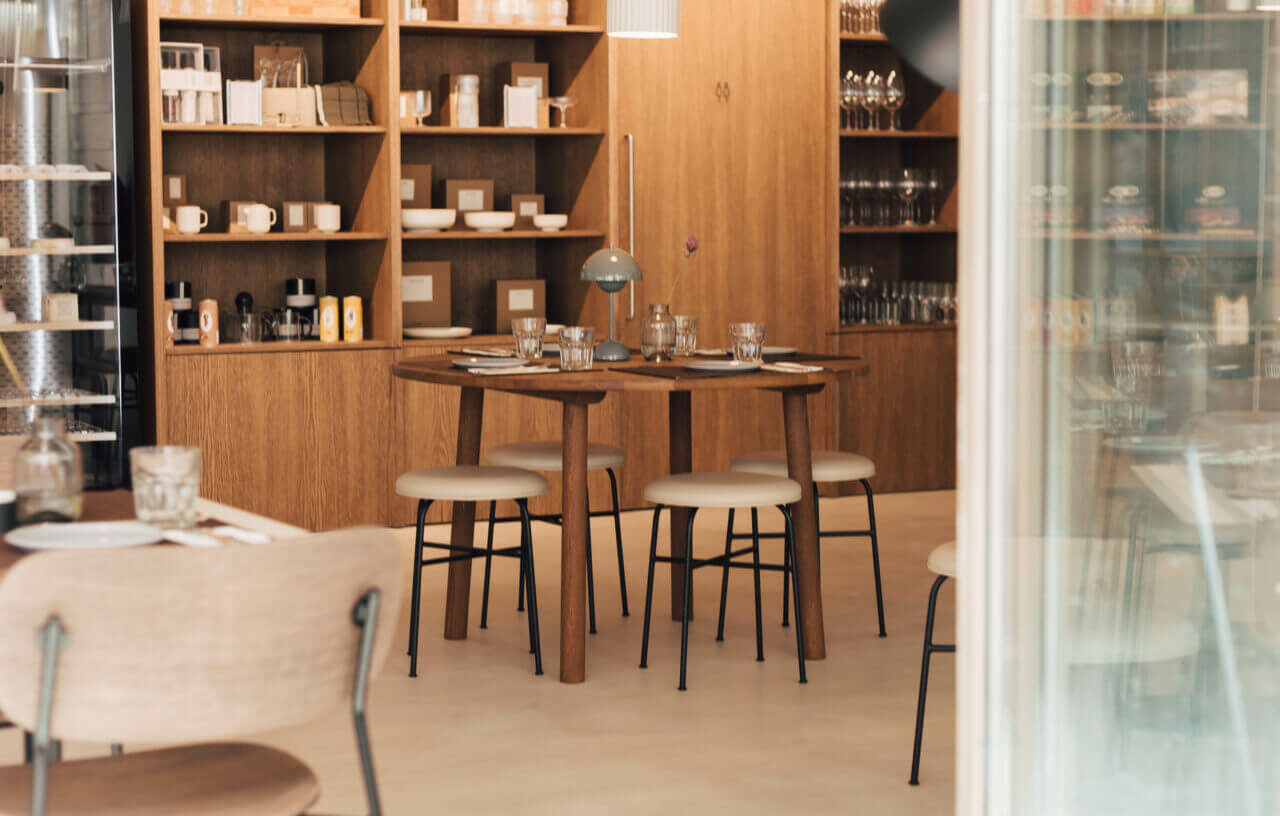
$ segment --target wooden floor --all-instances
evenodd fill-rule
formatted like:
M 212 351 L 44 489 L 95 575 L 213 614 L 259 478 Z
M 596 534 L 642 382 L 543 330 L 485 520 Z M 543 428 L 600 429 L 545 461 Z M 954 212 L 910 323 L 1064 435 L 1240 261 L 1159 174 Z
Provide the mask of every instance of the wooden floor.
M 589 639 L 588 683 L 573 687 L 557 683 L 558 530 L 541 525 L 535 530 L 546 676 L 533 677 L 524 618 L 515 612 L 516 562 L 497 560 L 488 630 L 478 630 L 480 571 L 476 570 L 471 639 L 461 643 L 441 639 L 445 574 L 441 566 L 426 573 L 420 677 L 410 681 L 403 648 L 397 648 L 372 692 L 370 720 L 385 809 L 388 814 L 844 814 L 853 813 L 950 814 L 953 809 L 954 659 L 948 654 L 935 657 L 920 788 L 907 786 L 925 604 L 931 579 L 923 564 L 931 548 L 953 537 L 954 494 L 940 491 L 878 497 L 889 638 L 877 639 L 869 551 L 863 543 L 829 542 L 823 550 L 829 660 L 810 664 L 808 686 L 797 685 L 792 630 L 778 627 L 781 590 L 777 575 L 766 575 L 765 663 L 754 662 L 750 573 L 734 572 L 725 644 L 714 642 L 719 573 L 705 568 L 694 579 L 700 614 L 691 632 L 689 692 L 676 691 L 680 625 L 656 616 L 648 670 L 638 670 L 649 512 L 623 516 L 633 616 L 621 619 L 611 531 L 605 518 L 594 523 L 599 634 Z M 349 715 L 341 711 L 314 725 L 260 738 L 298 754 L 318 772 L 324 792 L 316 813 L 364 813 Z M 862 498 L 823 500 L 823 524 L 848 528 L 864 521 Z M 705 510 L 699 517 L 699 556 L 722 549 L 724 514 Z M 954 595 L 946 588 L 940 605 L 939 639 L 952 638 Z M 0 732 L 0 757 L 18 760 L 19 744 L 13 732 Z M 660 567 L 655 594 L 664 599 L 669 589 L 665 569 Z M 102 752 L 101 746 L 70 746 L 68 756 Z M 407 637 L 407 608 L 399 623 L 401 646 Z M 406 561 L 412 535 L 405 531 Z

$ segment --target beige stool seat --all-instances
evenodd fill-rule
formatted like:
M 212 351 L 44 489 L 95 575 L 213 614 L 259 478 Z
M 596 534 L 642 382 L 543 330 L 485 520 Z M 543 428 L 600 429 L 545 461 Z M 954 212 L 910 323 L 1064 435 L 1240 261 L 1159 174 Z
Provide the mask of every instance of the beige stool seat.
M 952 578 L 956 578 L 956 543 L 952 541 L 937 547 L 929 554 L 926 565 L 929 570 L 938 575 Z
M 319 797 L 320 785 L 309 767 L 287 754 L 264 746 L 240 743 L 222 743 L 123 754 L 118 757 L 55 762 L 49 768 L 51 786 L 48 816 L 169 816 L 180 813 L 218 813 L 251 816 L 295 816 L 306 811 Z M 0 767 L 0 813 L 4 816 L 26 816 L 30 813 L 33 775 L 30 764 Z
M 818 483 L 838 483 L 874 478 L 876 471 L 874 462 L 865 456 L 839 451 L 813 451 L 811 455 L 813 480 Z M 788 459 L 785 451 L 765 451 L 734 458 L 731 467 L 732 471 L 754 473 L 783 477 L 789 477 Z
M 561 472 L 563 462 L 563 445 L 558 441 L 539 441 L 505 445 L 488 451 L 483 458 L 486 465 L 523 468 L 528 470 L 544 472 Z M 597 443 L 588 443 L 587 470 L 619 469 L 624 465 L 625 455 L 621 449 Z
M 697 472 L 670 475 L 649 483 L 644 490 L 644 500 L 657 504 L 680 507 L 715 508 L 756 507 L 792 504 L 800 500 L 802 492 L 799 484 L 788 478 L 741 472 Z
M 448 466 L 410 471 L 399 476 L 396 482 L 397 495 L 411 498 L 441 501 L 490 501 L 526 498 L 543 495 L 549 491 L 550 485 L 543 476 L 527 470 L 511 467 L 477 466 Z

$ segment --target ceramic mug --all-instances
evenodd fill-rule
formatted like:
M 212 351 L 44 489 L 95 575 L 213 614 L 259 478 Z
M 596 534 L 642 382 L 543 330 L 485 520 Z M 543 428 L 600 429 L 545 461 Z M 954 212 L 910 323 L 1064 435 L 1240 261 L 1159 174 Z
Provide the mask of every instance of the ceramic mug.
M 340 205 L 326 203 L 315 205 L 313 211 L 315 229 L 320 232 L 327 233 L 335 233 L 339 231 L 341 210 Z
M 196 234 L 209 225 L 209 217 L 206 211 L 195 205 L 182 205 L 175 209 L 176 224 L 178 232 L 185 234 Z
M 277 211 L 262 204 L 254 204 L 243 208 L 244 223 L 248 232 L 258 234 L 266 234 L 277 222 Z

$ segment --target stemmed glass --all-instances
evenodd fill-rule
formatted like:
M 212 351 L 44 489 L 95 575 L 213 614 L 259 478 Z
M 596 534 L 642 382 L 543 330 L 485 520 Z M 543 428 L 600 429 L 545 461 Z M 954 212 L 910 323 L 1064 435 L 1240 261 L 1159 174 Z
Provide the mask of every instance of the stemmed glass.
M 839 103 L 844 115 L 841 127 L 852 128 L 856 127 L 855 112 L 859 104 L 860 88 L 855 89 L 855 77 L 860 87 L 860 80 L 851 69 L 841 81 Z
M 858 129 L 862 127 L 862 118 L 861 109 L 864 103 L 866 90 L 863 77 L 858 73 L 851 70 L 849 74 L 851 78 L 851 115 L 852 119 L 851 124 L 852 129 Z
M 906 168 L 900 171 L 897 187 L 898 196 L 903 200 L 904 204 L 902 226 L 915 226 L 913 207 L 914 202 L 924 187 L 919 171 L 914 168 Z
M 897 131 L 901 128 L 899 112 L 905 102 L 905 87 L 901 73 L 896 70 L 891 70 L 885 82 L 883 104 L 886 110 L 890 112 L 889 130 Z
M 426 119 L 432 114 L 432 103 L 430 91 L 419 90 L 414 92 L 413 103 L 413 117 L 416 127 L 422 127 L 425 123 Z
M 560 111 L 560 128 L 567 128 L 567 109 L 576 104 L 576 98 L 565 96 L 551 98 L 548 104 Z
M 869 125 L 868 129 L 874 131 L 879 130 L 878 108 L 883 105 L 885 96 L 884 79 L 872 69 L 867 74 L 864 85 L 864 92 L 863 105 L 869 113 Z
M 935 224 L 941 196 L 941 176 L 938 168 L 932 168 L 928 171 L 925 186 L 925 199 L 927 203 L 927 224 L 931 225 Z
M 896 215 L 896 199 L 897 195 L 893 171 L 888 168 L 881 168 L 876 179 L 876 190 L 879 205 L 876 220 L 876 226 L 895 226 L 898 222 Z

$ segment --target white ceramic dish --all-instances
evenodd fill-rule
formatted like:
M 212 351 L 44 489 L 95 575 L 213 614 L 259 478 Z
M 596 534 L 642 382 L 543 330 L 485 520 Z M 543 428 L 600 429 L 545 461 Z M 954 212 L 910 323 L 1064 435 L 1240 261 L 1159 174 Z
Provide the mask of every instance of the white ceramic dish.
M 460 368 L 471 369 L 500 368 L 510 368 L 527 364 L 513 357 L 494 358 L 490 357 L 465 357 L 452 359 L 452 365 Z
M 762 363 L 757 361 L 749 362 L 742 362 L 734 360 L 712 360 L 708 359 L 686 363 L 683 368 L 692 371 L 710 373 L 745 373 L 761 369 Z
M 790 356 L 795 355 L 799 349 L 793 347 L 771 346 L 764 346 L 762 349 L 762 355 L 767 357 Z
M 403 331 L 405 337 L 416 339 L 451 339 L 464 338 L 472 334 L 472 329 L 467 327 L 405 327 Z
M 121 548 L 140 546 L 160 542 L 163 538 L 163 532 L 155 527 L 134 521 L 115 522 L 92 522 L 57 524 L 43 524 L 17 528 L 5 534 L 6 541 L 13 546 L 25 550 L 75 550 Z
M 403 229 L 407 231 L 433 233 L 452 227 L 456 222 L 456 209 L 439 209 L 409 208 L 401 211 Z
M 516 216 L 514 212 L 478 211 L 464 213 L 464 222 L 469 227 L 483 233 L 497 233 L 509 229 L 514 226 Z
M 568 222 L 568 216 L 565 214 L 539 214 L 532 217 L 536 227 L 544 232 L 557 232 L 565 228 Z

